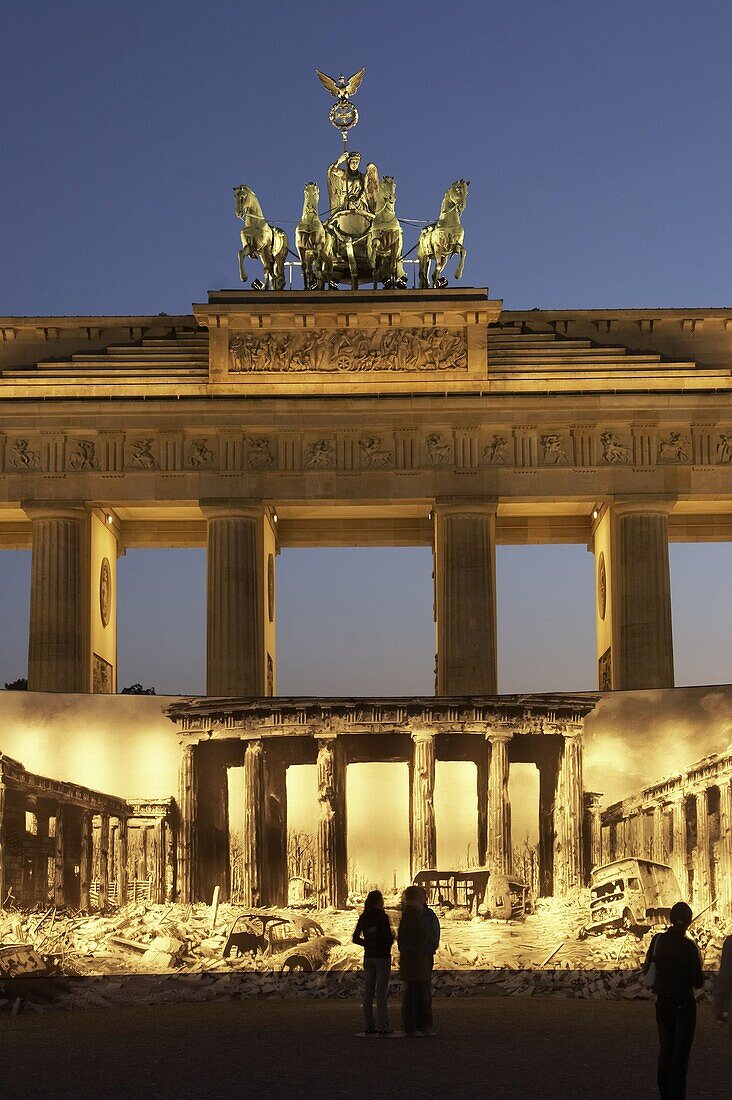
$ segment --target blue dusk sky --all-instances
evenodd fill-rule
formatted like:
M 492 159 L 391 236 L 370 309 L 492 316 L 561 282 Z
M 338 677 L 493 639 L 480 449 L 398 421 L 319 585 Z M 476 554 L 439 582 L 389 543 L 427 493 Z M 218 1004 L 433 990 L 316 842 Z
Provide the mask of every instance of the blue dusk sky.
M 245 181 L 257 192 L 267 217 L 292 231 L 301 211 L 304 181 L 325 182 L 325 168 L 339 153 L 340 137 L 327 121 L 331 101 L 313 71 L 347 75 L 366 65 L 366 77 L 355 99 L 361 118 L 350 143 L 397 180 L 399 215 L 419 220 L 435 217 L 443 191 L 458 176 L 472 180 L 466 214 L 466 285 L 486 286 L 510 308 L 673 307 L 732 306 L 732 143 L 730 139 L 732 4 L 629 0 L 445 4 L 372 0 L 370 4 L 166 0 L 3 2 L 0 90 L 0 315 L 185 313 L 211 289 L 237 285 L 238 224 L 233 211 L 232 186 Z M 430 553 L 425 550 L 284 550 L 278 561 L 279 688 L 282 693 L 412 693 L 433 691 L 434 642 Z M 498 548 L 500 687 L 503 691 L 594 688 L 595 679 L 592 557 L 583 546 Z M 203 551 L 132 551 L 120 560 L 119 683 L 153 683 L 159 692 L 190 693 L 204 691 L 205 564 Z M 720 543 L 671 547 L 677 684 L 729 682 L 732 623 L 731 548 Z M 26 674 L 30 554 L 0 553 L 0 682 Z

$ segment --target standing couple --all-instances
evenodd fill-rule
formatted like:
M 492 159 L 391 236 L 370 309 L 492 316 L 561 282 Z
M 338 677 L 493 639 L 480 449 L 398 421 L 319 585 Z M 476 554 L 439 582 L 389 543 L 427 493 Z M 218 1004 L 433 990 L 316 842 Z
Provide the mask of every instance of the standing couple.
M 402 897 L 402 913 L 397 936 L 400 964 L 400 977 L 404 984 L 402 1011 L 404 1033 L 409 1037 L 433 1035 L 431 978 L 435 953 L 439 945 L 440 925 L 437 916 L 428 906 L 425 890 L 418 886 L 408 886 Z M 364 986 L 363 1005 L 366 1035 L 392 1035 L 388 1017 L 388 993 L 391 968 L 391 950 L 395 938 L 381 892 L 375 889 L 368 894 L 353 935 L 353 942 L 364 948 Z M 376 998 L 376 1021 L 373 1012 L 374 994 Z

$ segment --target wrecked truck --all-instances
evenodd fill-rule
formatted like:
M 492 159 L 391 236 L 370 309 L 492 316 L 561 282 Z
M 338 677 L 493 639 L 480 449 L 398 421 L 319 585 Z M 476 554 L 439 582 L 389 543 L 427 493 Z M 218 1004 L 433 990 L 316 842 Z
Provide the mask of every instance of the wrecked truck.
M 484 868 L 463 870 L 422 870 L 415 875 L 413 883 L 425 889 L 429 906 L 448 910 L 460 908 L 465 909 L 472 915 L 496 919 L 520 919 L 531 911 L 530 887 L 519 880 L 506 875 L 494 873 Z
M 579 931 L 579 938 L 584 940 L 588 935 L 619 931 L 635 931 L 642 933 L 654 926 L 666 923 L 672 906 L 682 898 L 675 874 L 669 866 L 646 859 L 626 857 L 596 868 L 591 874 L 589 920 Z
M 332 947 L 340 945 L 340 940 L 325 936 L 323 929 L 317 922 L 309 918 L 277 913 L 258 913 L 252 912 L 239 915 L 231 927 L 223 952 L 223 957 L 228 958 L 235 950 L 237 955 L 249 953 L 253 955 L 261 954 L 271 960 L 273 969 L 280 969 L 284 971 L 311 972 L 322 968 L 328 960 Z

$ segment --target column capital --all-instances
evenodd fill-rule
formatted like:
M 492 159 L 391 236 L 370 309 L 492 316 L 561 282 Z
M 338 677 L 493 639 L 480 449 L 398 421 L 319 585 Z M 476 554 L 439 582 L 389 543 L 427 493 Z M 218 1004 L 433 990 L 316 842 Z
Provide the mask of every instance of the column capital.
M 89 517 L 90 510 L 83 501 L 70 501 L 66 502 L 52 501 L 21 501 L 20 506 L 30 520 L 55 519 L 68 519 L 83 522 Z
M 465 516 L 488 517 L 495 516 L 498 504 L 497 498 L 476 498 L 467 497 L 463 498 L 450 498 L 436 499 L 433 505 L 433 512 L 437 518 L 448 518 L 452 516 Z
M 672 510 L 678 498 L 675 494 L 661 494 L 637 495 L 633 494 L 615 497 L 606 502 L 613 515 L 618 517 L 629 515 L 664 514 L 668 515 Z
M 205 498 L 199 500 L 199 505 L 206 519 L 233 518 L 240 518 L 259 519 L 265 514 L 266 506 L 261 499 L 251 498 L 237 498 L 231 499 Z
M 601 801 L 604 796 L 602 793 L 597 792 L 585 791 L 583 797 L 586 808 L 596 812 L 601 810 Z
M 513 733 L 504 731 L 496 732 L 489 730 L 485 732 L 485 738 L 492 743 L 509 743 L 513 738 Z
M 413 741 L 425 741 L 430 742 L 434 740 L 436 733 L 434 730 L 414 728 L 410 729 L 410 734 Z

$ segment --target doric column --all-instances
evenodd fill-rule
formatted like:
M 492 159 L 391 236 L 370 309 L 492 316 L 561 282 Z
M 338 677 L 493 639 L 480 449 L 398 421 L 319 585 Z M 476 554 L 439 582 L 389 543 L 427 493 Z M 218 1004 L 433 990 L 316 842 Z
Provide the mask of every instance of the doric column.
M 218 504 L 205 502 L 201 504 L 208 521 L 207 594 L 207 694 L 213 696 L 262 696 L 275 694 L 275 590 L 274 563 L 276 552 L 276 538 L 270 512 L 261 504 Z
M 126 903 L 128 888 L 128 826 L 126 817 L 118 817 L 117 850 L 116 854 L 117 864 L 116 872 L 117 890 L 117 903 L 120 908 Z
M 229 895 L 230 877 L 229 819 L 228 804 L 228 764 L 230 760 L 230 749 L 226 742 L 214 742 L 199 744 L 196 752 L 197 780 L 196 850 L 197 854 L 197 896 L 206 901 L 210 901 L 217 886 L 221 902 L 227 900 Z
M 169 818 L 165 824 L 165 857 L 164 880 L 165 902 L 170 903 L 174 901 L 176 896 L 177 866 L 177 846 L 179 827 L 174 827 L 174 822 Z
M 0 780 L 0 912 L 4 907 L 6 893 L 5 886 L 5 811 L 6 787 L 4 783 Z
M 670 582 L 668 550 L 668 501 L 613 502 L 604 509 L 594 528 L 593 543 L 596 560 L 596 632 L 599 685 L 601 689 L 634 689 L 671 687 L 674 683 Z
M 563 736 L 554 812 L 554 896 L 562 896 L 571 888 L 581 885 L 583 880 L 582 857 L 583 805 L 582 742 L 580 736 Z
M 90 886 L 92 878 L 93 868 L 93 819 L 90 811 L 82 810 L 81 817 L 80 870 L 79 874 L 80 896 L 80 909 L 90 910 Z
M 243 837 L 242 903 L 247 906 L 257 907 L 266 904 L 264 881 L 264 795 L 263 748 L 261 739 L 247 742 L 244 759 L 244 814 Z
M 719 910 L 729 918 L 732 914 L 732 781 L 730 776 L 720 778 L 720 827 L 718 877 Z
M 584 792 L 584 809 L 585 813 L 584 826 L 585 857 L 584 864 L 585 880 L 589 881 L 590 871 L 602 865 L 601 836 L 602 827 L 601 822 L 601 810 L 602 794 L 595 792 Z
M 707 795 L 705 790 L 696 793 L 696 808 L 697 840 L 694 867 L 694 905 L 699 909 L 706 907 L 711 900 L 709 833 L 708 808 Z
M 662 803 L 654 803 L 653 813 L 652 859 L 659 863 L 667 863 L 668 854 L 666 851 L 664 840 L 664 808 Z
M 412 878 L 419 871 L 437 867 L 437 847 L 434 802 L 435 768 L 435 748 L 434 735 L 428 731 L 417 731 L 412 734 L 413 751 L 410 781 L 411 798 L 410 803 L 410 834 L 411 842 L 410 865 Z
M 688 851 L 685 803 L 683 792 L 674 792 L 671 802 L 672 808 L 672 851 L 671 856 L 672 864 L 677 880 L 682 898 L 687 898 L 688 890 L 688 871 L 687 867 Z
M 25 509 L 32 520 L 31 598 L 29 636 L 28 684 L 30 690 L 76 692 L 88 691 L 88 678 L 85 667 L 88 644 L 84 610 L 83 574 L 84 570 L 84 536 L 86 512 L 80 507 L 52 510 Z
M 435 572 L 435 608 L 437 628 L 437 696 L 494 694 L 497 690 L 495 565 L 495 503 L 439 504 L 435 506 L 434 550 Z
M 288 899 L 287 835 L 287 763 L 280 744 L 273 742 L 264 744 L 264 797 L 265 883 L 265 895 L 269 905 L 286 906 Z
M 554 738 L 544 738 L 541 747 L 541 754 L 539 762 L 539 891 L 541 896 L 552 896 L 554 889 L 554 807 L 558 783 L 559 759 Z
M 179 810 L 180 816 L 178 862 L 179 881 L 178 886 L 179 901 L 185 904 L 198 900 L 197 845 L 197 825 L 198 783 L 196 754 L 198 746 L 186 745 L 183 750 L 179 776 Z
M 316 868 L 318 905 L 322 908 L 330 906 L 342 908 L 346 901 L 348 892 L 347 869 L 346 767 L 346 759 L 343 746 L 336 737 L 319 741 L 317 761 L 317 784 L 319 807 Z
M 476 763 L 477 801 L 477 846 L 478 862 L 481 867 L 486 866 L 488 849 L 488 793 L 490 748 L 486 741 L 479 747 Z
M 160 818 L 155 823 L 153 831 L 153 857 L 152 868 L 153 872 L 152 895 L 155 902 L 160 903 L 165 902 L 166 864 L 166 827 L 164 818 Z
M 493 873 L 502 874 L 511 874 L 512 864 L 511 810 L 508 785 L 510 768 L 508 752 L 508 743 L 511 739 L 510 735 L 489 733 L 487 737 L 490 745 L 488 807 L 489 815 L 488 840 L 488 866 Z
M 58 804 L 56 809 L 55 824 L 54 882 L 54 905 L 62 906 L 66 903 L 65 892 L 65 814 L 63 805 Z

